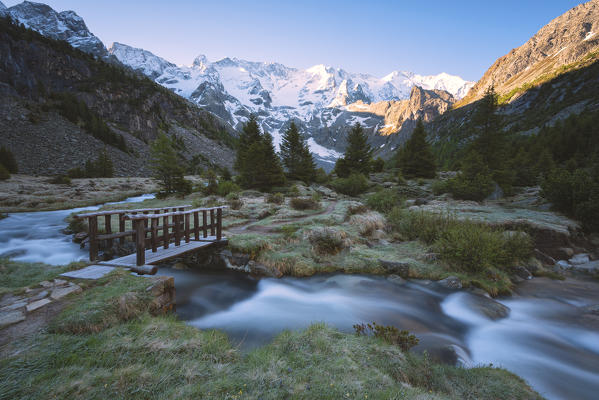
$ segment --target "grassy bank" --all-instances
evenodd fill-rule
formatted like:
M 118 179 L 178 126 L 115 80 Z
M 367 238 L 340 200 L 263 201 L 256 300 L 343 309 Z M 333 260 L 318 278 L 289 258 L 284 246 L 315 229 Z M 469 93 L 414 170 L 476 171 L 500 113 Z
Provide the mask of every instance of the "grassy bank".
M 70 184 L 51 184 L 52 177 L 37 177 L 22 175 L 14 175 L 8 180 L 0 181 L 0 208 L 5 212 L 50 211 L 90 206 L 110 202 L 122 201 L 129 197 L 137 196 L 142 194 L 155 192 L 158 188 L 152 179 L 139 177 L 123 178 L 72 179 Z
M 272 399 L 291 398 L 321 399 L 325 398 L 380 399 L 398 398 L 431 399 L 462 398 L 493 399 L 500 398 L 523 399 L 540 398 L 523 380 L 504 370 L 488 367 L 465 369 L 435 364 L 426 358 L 403 352 L 396 346 L 375 338 L 341 333 L 329 326 L 316 324 L 301 332 L 283 332 L 269 344 L 247 353 L 240 352 L 222 332 L 212 330 L 202 331 L 186 325 L 172 316 L 151 317 L 148 313 L 147 280 L 116 272 L 77 296 L 52 321 L 49 328 L 10 345 L 18 351 L 0 361 L 0 398 L 22 399 L 37 398 L 144 398 Z M 136 306 L 123 304 L 122 297 L 137 298 Z

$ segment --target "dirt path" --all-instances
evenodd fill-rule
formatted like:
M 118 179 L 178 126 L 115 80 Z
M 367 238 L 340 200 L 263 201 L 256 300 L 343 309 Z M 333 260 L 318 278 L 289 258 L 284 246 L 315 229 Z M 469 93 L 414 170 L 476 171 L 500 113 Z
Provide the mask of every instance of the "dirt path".
M 263 225 L 257 225 L 258 220 L 254 220 L 244 224 L 232 227 L 226 231 L 229 233 L 236 234 L 247 232 L 257 232 L 265 234 L 272 234 L 276 233 L 276 228 L 289 224 L 308 219 L 313 217 L 331 214 L 334 210 L 338 202 L 334 201 L 328 205 L 326 209 L 314 214 L 308 214 L 300 215 L 282 220 L 277 221 L 267 226 Z

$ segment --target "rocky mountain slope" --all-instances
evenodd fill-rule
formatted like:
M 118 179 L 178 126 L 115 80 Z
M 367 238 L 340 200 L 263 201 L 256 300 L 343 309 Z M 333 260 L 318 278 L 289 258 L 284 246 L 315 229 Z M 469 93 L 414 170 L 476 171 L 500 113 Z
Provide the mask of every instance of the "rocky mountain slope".
M 498 59 L 486 72 L 458 105 L 464 105 L 481 98 L 488 87 L 494 84 L 496 91 L 502 96 L 502 101 L 510 101 L 529 87 L 547 80 L 570 69 L 572 64 L 580 61 L 590 53 L 599 51 L 599 0 L 591 0 L 572 9 L 548 23 L 524 44 Z
M 149 80 L 119 66 L 109 64 L 72 47 L 63 41 L 54 40 L 3 20 L 0 24 L 0 112 L 0 143 L 12 150 L 18 160 L 21 172 L 31 174 L 52 174 L 65 173 L 68 169 L 82 165 L 86 160 L 95 158 L 102 149 L 108 148 L 118 175 L 148 175 L 149 144 L 161 132 L 175 136 L 187 147 L 183 154 L 190 159 L 195 156 L 196 162 L 204 167 L 213 164 L 231 167 L 234 153 L 231 149 L 233 131 L 225 122 Z

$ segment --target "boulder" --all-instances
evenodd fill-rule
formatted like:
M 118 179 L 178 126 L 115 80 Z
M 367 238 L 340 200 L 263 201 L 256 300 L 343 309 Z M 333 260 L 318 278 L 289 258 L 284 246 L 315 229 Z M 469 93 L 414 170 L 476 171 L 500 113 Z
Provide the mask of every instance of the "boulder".
M 480 313 L 492 320 L 497 320 L 505 318 L 509 315 L 510 309 L 504 305 L 490 298 L 483 296 L 473 295 L 475 296 L 468 296 L 468 302 L 471 307 Z
M 571 267 L 571 266 L 568 262 L 564 260 L 559 260 L 561 261 L 557 261 L 555 265 L 558 269 L 570 269 Z
M 599 260 L 595 260 L 597 261 L 594 261 L 582 264 L 571 265 L 571 270 L 575 272 L 587 273 L 592 275 L 593 274 L 599 273 Z
M 549 265 L 555 265 L 556 261 L 555 259 L 541 251 L 537 249 L 534 249 L 535 257 L 539 260 L 544 264 Z
M 393 274 L 388 276 L 387 279 L 389 282 L 400 285 L 405 283 L 407 281 L 398 275 Z
M 255 275 L 271 277 L 280 278 L 283 274 L 276 268 L 269 268 L 263 264 L 253 261 L 249 261 L 247 265 L 249 272 Z
M 446 278 L 438 281 L 437 283 L 442 286 L 453 290 L 457 290 L 462 288 L 462 284 L 460 279 L 454 276 L 450 276 Z
M 407 262 L 385 261 L 387 260 L 378 259 L 379 263 L 384 269 L 386 273 L 391 274 L 396 274 L 403 278 L 409 278 L 409 265 Z
M 578 254 L 568 260 L 570 264 L 575 265 L 585 264 L 590 262 L 590 258 L 588 254 Z
M 574 251 L 572 248 L 568 247 L 558 247 L 555 252 L 557 257 L 557 258 L 566 260 L 569 259 L 574 256 Z
M 518 266 L 514 267 L 513 272 L 516 276 L 522 279 L 527 280 L 532 279 L 532 275 L 528 269 L 523 266 Z

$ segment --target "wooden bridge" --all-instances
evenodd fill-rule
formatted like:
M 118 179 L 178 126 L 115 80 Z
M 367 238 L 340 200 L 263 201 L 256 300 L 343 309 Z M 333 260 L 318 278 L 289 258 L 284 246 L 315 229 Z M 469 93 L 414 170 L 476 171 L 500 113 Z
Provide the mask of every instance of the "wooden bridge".
M 152 274 L 156 273 L 157 269 L 155 265 L 169 259 L 181 256 L 216 243 L 227 242 L 222 233 L 222 211 L 226 206 L 190 209 L 189 205 L 170 207 L 124 210 L 112 210 L 76 215 L 75 219 L 87 219 L 89 228 L 88 238 L 89 244 L 90 261 L 100 265 L 125 267 L 139 273 Z M 122 246 L 129 235 L 136 246 L 136 253 L 108 261 L 97 261 L 100 242 L 105 240 L 108 248 L 112 247 L 113 241 L 118 239 Z M 104 228 L 103 233 L 99 233 L 98 218 L 103 218 Z M 113 215 L 118 222 L 118 232 L 113 231 Z

